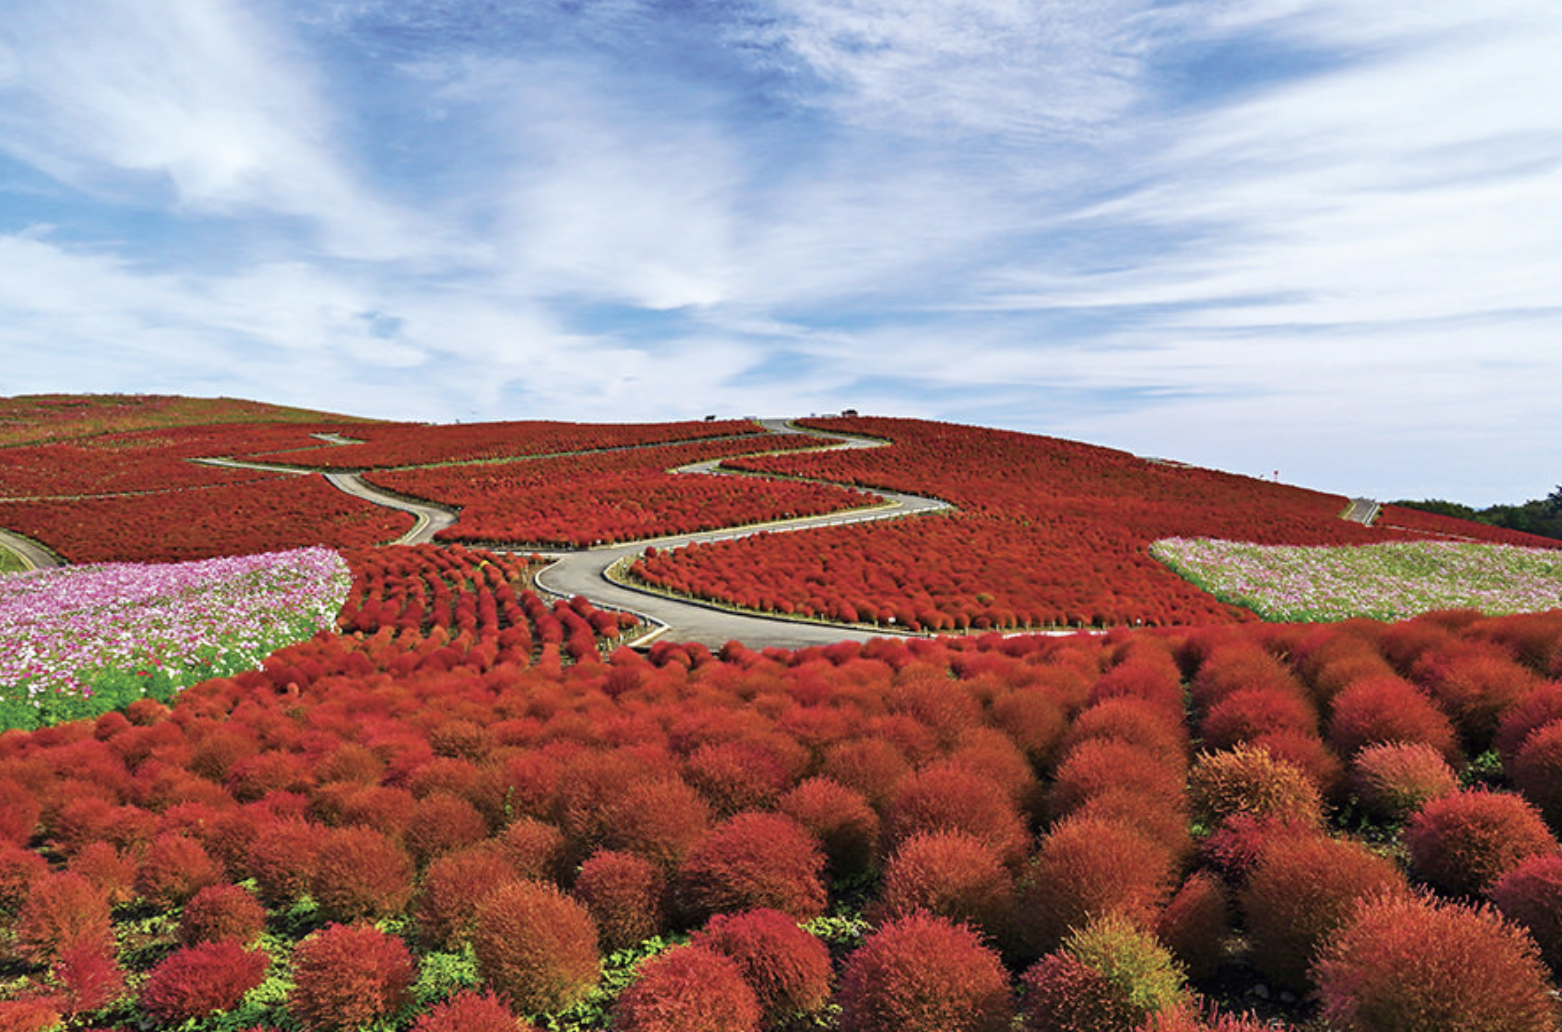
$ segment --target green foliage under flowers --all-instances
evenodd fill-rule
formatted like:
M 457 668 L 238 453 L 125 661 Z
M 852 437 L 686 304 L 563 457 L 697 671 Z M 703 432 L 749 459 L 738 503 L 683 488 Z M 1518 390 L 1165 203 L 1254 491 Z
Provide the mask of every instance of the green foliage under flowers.
M 553 1032 L 578 1032 L 606 1028 L 613 1004 L 628 985 L 633 982 L 639 967 L 646 960 L 688 941 L 687 935 L 664 937 L 655 935 L 634 946 L 617 951 L 602 959 L 600 982 L 583 1000 L 557 1015 L 532 1018 L 537 1027 Z

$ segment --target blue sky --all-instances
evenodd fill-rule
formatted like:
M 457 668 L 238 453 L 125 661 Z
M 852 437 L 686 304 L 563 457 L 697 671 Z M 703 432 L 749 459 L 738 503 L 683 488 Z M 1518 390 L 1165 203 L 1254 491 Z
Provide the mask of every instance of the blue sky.
M 225 394 L 392 418 L 641 420 L 856 409 L 1025 429 L 1375 498 L 1438 496 L 1479 504 L 1544 496 L 1562 480 L 1562 4 L 1544 0 L 661 0 L 19 0 L 0 22 L 0 394 L 66 391 Z

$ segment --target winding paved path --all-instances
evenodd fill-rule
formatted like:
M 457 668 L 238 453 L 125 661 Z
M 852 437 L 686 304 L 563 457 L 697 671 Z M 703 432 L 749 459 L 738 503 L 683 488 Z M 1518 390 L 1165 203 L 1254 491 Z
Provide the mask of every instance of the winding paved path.
M 0 528 L 0 546 L 20 557 L 25 568 L 30 569 L 39 569 L 57 567 L 63 565 L 62 560 L 46 547 L 25 536 Z

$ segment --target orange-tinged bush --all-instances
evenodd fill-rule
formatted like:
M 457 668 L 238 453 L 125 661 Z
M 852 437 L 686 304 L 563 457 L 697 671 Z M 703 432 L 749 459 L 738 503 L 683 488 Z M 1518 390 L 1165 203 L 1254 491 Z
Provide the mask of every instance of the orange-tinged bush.
M 1011 1021 L 1008 978 L 996 954 L 983 946 L 975 932 L 941 918 L 919 913 L 885 924 L 872 933 L 844 962 L 836 1001 L 841 1008 L 840 1032 L 1005 1032 Z
M 1538 686 L 1539 680 L 1531 670 L 1515 662 L 1499 646 L 1462 640 L 1458 647 L 1422 655 L 1411 668 L 1410 678 L 1427 686 L 1433 698 L 1455 722 L 1473 754 L 1484 751 L 1490 744 L 1502 718 Z
M 432 949 L 454 950 L 470 938 L 478 906 L 487 893 L 518 876 L 514 867 L 495 849 L 476 847 L 447 854 L 434 861 L 425 873 L 417 891 L 414 910 L 419 939 Z
M 49 874 L 49 865 L 39 854 L 6 841 L 0 841 L 0 913 L 12 913 L 25 902 L 32 890 L 33 885 Z
M 1060 757 L 1065 757 L 1084 742 L 1100 739 L 1119 741 L 1149 751 L 1160 764 L 1170 769 L 1185 770 L 1188 762 L 1189 738 L 1181 713 L 1171 714 L 1161 705 L 1132 695 L 1106 698 L 1086 708 L 1070 724 L 1058 750 Z
M 1316 824 L 1239 812 L 1223 820 L 1200 846 L 1201 858 L 1230 884 L 1237 885 L 1245 881 L 1271 842 L 1281 838 L 1310 837 L 1320 833 Z
M 620 995 L 613 1008 L 612 1027 L 623 1032 L 757 1032 L 761 1013 L 754 991 L 745 982 L 736 963 L 728 957 L 693 945 L 679 947 L 644 962 L 634 982 Z
M 586 909 L 552 885 L 536 881 L 516 881 L 500 886 L 486 896 L 478 906 L 471 940 L 475 951 L 479 975 L 485 984 L 507 999 L 520 1014 L 552 1013 L 580 1001 L 599 981 L 599 961 L 596 927 Z
M 103 894 L 82 875 L 68 871 L 50 874 L 34 882 L 30 893 L 20 909 L 13 927 L 16 954 L 37 965 L 48 965 L 66 950 L 83 946 L 111 948 L 114 940 L 108 904 Z
M 1106 819 L 1074 816 L 1056 825 L 1043 839 L 1022 882 L 1021 929 L 1034 956 L 1054 950 L 1071 931 L 1084 926 L 1090 919 L 1115 914 L 1150 928 L 1174 886 L 1173 858 L 1163 847 L 1126 825 Z
M 202 942 L 234 941 L 244 946 L 252 945 L 264 930 L 265 912 L 253 895 L 246 890 L 231 884 L 223 883 L 205 887 L 195 894 L 182 910 L 177 934 L 181 945 L 192 946 Z
M 301 941 L 293 953 L 293 988 L 288 998 L 288 1012 L 308 1032 L 347 1032 L 394 1013 L 408 1001 L 415 969 L 410 954 L 401 939 L 367 925 L 330 924 Z
M 517 1020 L 500 998 L 490 992 L 480 993 L 470 990 L 460 990 L 422 1014 L 411 1027 L 411 1032 L 536 1032 L 534 1026 Z
M 1538 945 L 1542 958 L 1554 974 L 1562 971 L 1562 854 L 1543 854 L 1527 858 L 1501 877 L 1489 890 L 1489 897 L 1504 917 L 1525 929 Z
M 1408 891 L 1408 885 L 1396 865 L 1354 841 L 1321 835 L 1282 837 L 1267 844 L 1239 897 L 1252 948 L 1254 965 L 1260 973 L 1277 984 L 1300 992 L 1308 988 L 1308 971 L 1318 947 L 1349 920 L 1360 900 L 1383 894 Z
M 889 741 L 872 737 L 853 739 L 837 743 L 826 749 L 821 770 L 822 774 L 863 794 L 877 810 L 890 802 L 899 784 L 911 771 L 911 766 L 902 750 Z
M 797 822 L 781 814 L 747 812 L 736 816 L 717 826 L 696 845 L 679 868 L 675 885 L 681 913 L 693 924 L 717 914 L 766 907 L 780 910 L 802 921 L 822 914 L 827 900 L 821 877 L 825 858 L 812 838 Z
M 563 834 L 555 825 L 523 816 L 507 826 L 496 840 L 500 853 L 521 878 L 559 882 L 565 877 L 567 866 L 567 844 Z
M 636 853 L 655 863 L 670 875 L 710 829 L 711 815 L 710 807 L 696 790 L 677 777 L 665 777 L 636 783 L 628 787 L 609 807 L 602 842 L 607 848 Z
M 1359 803 L 1366 812 L 1381 819 L 1399 822 L 1433 798 L 1458 790 L 1458 777 L 1437 749 L 1423 743 L 1385 743 L 1367 747 L 1357 753 L 1351 764 L 1351 784 Z
M 1052 694 L 1036 687 L 1008 691 L 994 699 L 991 707 L 992 719 L 1026 755 L 1034 767 L 1043 768 L 1049 766 L 1067 727 L 1067 715 L 1064 708 Z
M 685 780 L 703 795 L 717 816 L 726 817 L 742 811 L 771 808 L 791 779 L 787 767 L 773 752 L 757 742 L 738 740 L 701 745 L 685 761 L 683 772 Z
M 10 842 L 20 846 L 26 845 L 37 829 L 42 811 L 42 807 L 34 794 L 13 780 L 0 780 L 0 842 Z
M 1560 848 L 1536 809 L 1522 798 L 1510 793 L 1470 789 L 1441 796 L 1427 802 L 1406 824 L 1404 839 L 1413 875 L 1448 895 L 1476 897 L 1529 856 L 1556 852 Z
M 1343 689 L 1335 698 L 1328 724 L 1327 737 L 1330 744 L 1347 762 L 1360 750 L 1371 745 L 1393 742 L 1418 742 L 1432 746 L 1452 763 L 1460 761 L 1461 756 L 1452 723 L 1417 687 L 1397 677 L 1377 676 L 1355 681 Z
M 863 795 L 827 777 L 820 776 L 803 781 L 778 800 L 777 809 L 793 819 L 813 835 L 825 852 L 830 873 L 838 878 L 867 872 L 873 868 L 880 831 L 880 819 Z
M 821 1012 L 830 998 L 832 970 L 828 951 L 822 942 L 799 926 L 790 916 L 771 909 L 761 909 L 714 917 L 692 937 L 691 944 L 730 958 L 755 994 L 766 1027 L 787 1027 L 799 1019 L 808 1019 Z
M 1007 950 L 1016 929 L 1016 897 L 1014 879 L 988 844 L 963 831 L 924 832 L 907 839 L 886 862 L 879 897 L 869 910 L 875 923 L 905 917 L 918 910 L 974 927 L 991 944 Z
M 425 867 L 438 856 L 481 841 L 488 837 L 488 826 L 478 810 L 466 799 L 443 792 L 434 792 L 417 801 L 412 822 L 405 832 L 404 839 L 407 850 L 420 868 Z
M 1178 799 L 1182 793 L 1186 760 L 1181 757 L 1164 761 L 1151 749 L 1126 741 L 1109 738 L 1087 739 L 1071 749 L 1059 764 L 1049 790 L 1048 811 L 1054 821 L 1068 816 L 1094 797 L 1107 792 L 1126 791 L 1157 799 Z
M 1552 828 L 1562 827 L 1562 719 L 1541 726 L 1528 735 L 1512 760 L 1506 767 L 1513 786 L 1532 804 L 1537 807 Z
M 1316 710 L 1308 700 L 1292 691 L 1256 687 L 1237 690 L 1225 696 L 1211 707 L 1199 725 L 1204 746 L 1208 750 L 1228 749 L 1268 733 L 1288 731 L 1311 735 L 1316 734 L 1318 727 Z
M 405 909 L 412 896 L 414 872 L 412 862 L 404 850 L 387 836 L 367 826 L 325 829 L 322 833 L 311 882 L 311 894 L 326 919 L 345 923 L 360 919 L 375 920 L 396 915 Z
M 181 906 L 203 888 L 218 883 L 223 874 L 198 841 L 181 835 L 163 834 L 153 841 L 139 867 L 134 886 L 136 893 L 153 905 L 166 909 Z
M 247 871 L 257 884 L 261 899 L 271 905 L 282 905 L 294 902 L 307 893 L 314 878 L 319 850 L 323 841 L 323 829 L 300 820 L 267 821 L 258 828 L 247 848 Z
M 1294 820 L 1314 824 L 1322 823 L 1322 801 L 1317 788 L 1301 768 L 1277 758 L 1268 750 L 1258 746 L 1242 745 L 1226 751 L 1201 754 L 1194 764 L 1188 780 L 1188 793 L 1194 814 L 1211 826 L 1237 813 Z
M 168 1024 L 176 1024 L 234 1008 L 246 993 L 260 985 L 269 966 L 269 959 L 263 950 L 250 951 L 235 940 L 196 943 L 177 950 L 153 968 L 141 990 L 140 1005 L 151 1017 Z
M 1198 982 L 1213 977 L 1223 960 L 1226 943 L 1231 931 L 1230 923 L 1231 901 L 1219 878 L 1206 870 L 1191 874 L 1169 901 L 1157 920 L 1155 930 L 1158 939 L 1164 943 L 1192 981 Z
M 1313 972 L 1326 1021 L 1343 1032 L 1554 1032 L 1559 1013 L 1535 945 L 1519 929 L 1503 920 L 1497 912 L 1402 895 L 1369 901 L 1323 949 Z
M 599 850 L 583 863 L 574 884 L 573 894 L 584 905 L 596 924 L 601 950 L 608 953 L 635 945 L 665 929 L 663 900 L 666 890 L 665 881 L 658 867 L 638 854 Z
M 986 841 L 1007 865 L 1018 865 L 1029 851 L 1030 837 L 1024 823 L 1009 797 L 997 786 L 966 766 L 945 761 L 930 764 L 901 780 L 883 820 L 881 852 L 886 856 L 915 833 L 943 830 L 965 830 Z

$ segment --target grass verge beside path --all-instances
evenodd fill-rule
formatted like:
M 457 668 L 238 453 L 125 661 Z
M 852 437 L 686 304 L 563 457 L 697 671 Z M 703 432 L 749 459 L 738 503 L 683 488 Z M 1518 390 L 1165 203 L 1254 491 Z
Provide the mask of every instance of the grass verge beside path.
M 0 542 L 0 574 L 18 572 L 31 568 L 23 560 L 21 556 L 7 548 L 4 544 Z

